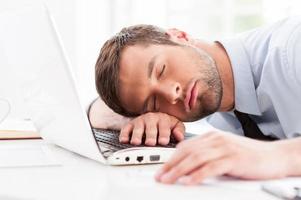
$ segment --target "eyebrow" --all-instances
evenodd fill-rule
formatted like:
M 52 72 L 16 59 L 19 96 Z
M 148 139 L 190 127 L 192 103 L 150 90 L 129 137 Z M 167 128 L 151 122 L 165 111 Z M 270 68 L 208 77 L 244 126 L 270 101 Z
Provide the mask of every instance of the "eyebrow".
M 148 64 L 148 71 L 147 75 L 148 79 L 150 79 L 153 72 L 156 59 L 158 55 L 154 55 L 150 60 Z M 146 111 L 149 99 L 149 96 L 145 101 L 143 105 L 142 112 L 143 113 L 147 112 Z

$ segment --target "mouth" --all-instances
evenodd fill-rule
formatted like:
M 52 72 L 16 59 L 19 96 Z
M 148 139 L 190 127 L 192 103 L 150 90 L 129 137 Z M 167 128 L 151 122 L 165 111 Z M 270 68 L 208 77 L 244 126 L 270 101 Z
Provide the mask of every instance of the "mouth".
M 197 81 L 192 81 L 188 86 L 187 93 L 186 91 L 186 96 L 184 100 L 184 103 L 186 112 L 187 112 L 191 111 L 194 106 L 195 106 L 197 99 L 198 94 Z

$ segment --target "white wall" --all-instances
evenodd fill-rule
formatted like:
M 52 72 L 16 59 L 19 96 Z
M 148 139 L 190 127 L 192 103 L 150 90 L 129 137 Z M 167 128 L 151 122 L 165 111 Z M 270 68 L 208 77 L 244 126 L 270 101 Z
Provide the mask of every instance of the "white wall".
M 271 22 L 290 15 L 301 14 L 301 0 L 250 0 L 246 1 L 242 0 L 212 0 L 208 1 L 192 0 L 44 0 L 55 19 L 57 26 L 62 38 L 67 54 L 76 73 L 77 79 L 81 87 L 81 94 L 85 101 L 87 101 L 96 95 L 94 83 L 94 65 L 101 46 L 107 38 L 121 29 L 122 27 L 139 23 L 149 23 L 158 25 L 164 27 L 176 27 L 184 30 L 196 37 L 211 39 L 232 35 L 238 32 L 249 29 L 262 24 Z M 6 10 L 39 2 L 43 0 L 0 0 L 0 13 Z M 15 110 L 10 116 L 25 117 L 24 112 Z
M 108 37 L 110 28 L 109 11 L 109 1 L 101 0 L 91 0 L 87 1 L 79 0 L 48 0 L 44 1 L 40 0 L 0 0 L 0 13 L 28 5 L 39 4 L 43 2 L 46 4 L 55 20 L 57 27 L 62 39 L 67 55 L 69 58 L 76 75 L 81 89 L 81 95 L 86 102 L 96 95 L 94 84 L 94 66 L 100 47 L 104 40 Z M 22 99 L 9 86 L 14 84 L 7 84 L 7 86 L 3 86 L 3 82 L 0 81 L 1 86 L 0 98 L 4 93 L 11 102 L 12 108 L 9 118 L 27 118 L 27 112 L 22 105 Z M 11 77 L 12 82 L 15 77 Z

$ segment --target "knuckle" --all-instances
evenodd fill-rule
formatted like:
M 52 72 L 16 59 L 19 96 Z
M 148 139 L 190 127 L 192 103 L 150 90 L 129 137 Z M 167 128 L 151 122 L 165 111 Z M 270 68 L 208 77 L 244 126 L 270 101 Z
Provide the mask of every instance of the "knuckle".
M 133 125 L 135 127 L 143 127 L 144 125 L 143 121 L 142 120 L 138 120 L 134 122 Z
M 136 126 L 140 125 L 141 124 L 141 120 L 139 119 L 135 119 L 129 123 L 131 124 L 131 125 L 135 127 Z
M 160 129 L 159 135 L 160 133 L 160 137 L 169 137 L 171 134 L 171 130 L 166 129 L 162 129 L 161 131 Z
M 173 120 L 174 117 L 165 113 L 158 113 L 158 117 L 160 120 L 162 122 L 170 124 L 174 121 Z
M 155 113 L 151 112 L 147 113 L 146 113 L 144 117 L 147 119 L 151 119 L 155 118 L 156 114 L 155 116 Z
M 133 128 L 132 132 L 133 136 L 135 134 L 142 134 L 140 133 L 144 132 L 144 128 L 140 126 L 135 127 Z
M 157 132 L 153 130 L 148 131 L 146 133 L 146 137 L 149 138 L 155 138 L 157 134 Z
M 166 113 L 158 113 L 159 116 L 164 118 L 168 116 Z
M 139 133 L 144 131 L 144 128 L 141 126 L 135 126 L 133 130 L 133 133 Z

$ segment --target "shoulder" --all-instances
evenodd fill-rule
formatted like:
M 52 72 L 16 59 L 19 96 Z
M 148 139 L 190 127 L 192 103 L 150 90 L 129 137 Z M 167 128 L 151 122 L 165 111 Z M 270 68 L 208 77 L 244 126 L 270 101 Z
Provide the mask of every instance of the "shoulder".
M 265 70 L 270 71 L 278 72 L 269 74 L 277 77 L 281 75 L 284 79 L 294 81 L 290 84 L 298 83 L 299 86 L 301 82 L 301 56 L 298 55 L 301 50 L 301 17 L 291 17 L 280 21 L 272 25 L 267 26 L 260 28 L 255 32 L 245 37 L 246 44 L 249 45 L 252 51 L 249 55 L 250 55 L 250 60 L 256 60 L 256 63 L 252 62 L 253 66 L 259 66 L 261 70 L 260 71 L 262 74 Z
M 271 49 L 277 47 L 285 47 L 290 39 L 290 38 L 294 37 L 294 34 L 300 30 L 301 22 L 301 16 L 298 16 L 294 17 L 290 17 L 276 22 L 272 24 L 268 24 L 249 31 L 247 32 L 242 33 L 238 36 L 242 41 L 245 45 L 245 46 L 257 49 L 260 45 L 261 44 L 265 43 L 267 44 L 269 49 Z
M 288 72 L 292 78 L 296 80 L 296 84 L 301 85 L 301 58 L 300 54 L 301 50 L 301 16 L 299 19 L 291 22 L 298 25 L 294 26 L 294 29 L 289 30 L 291 31 L 285 47 L 284 49 L 284 53 L 287 59 L 287 66 Z
M 301 59 L 300 55 L 301 49 L 301 17 L 292 17 L 283 21 L 283 24 L 279 28 L 279 30 L 274 33 L 272 38 L 270 47 L 269 52 L 269 56 L 275 63 L 276 66 L 278 61 L 279 67 L 281 67 L 282 72 L 282 76 L 289 80 L 290 84 L 296 87 L 300 88 L 301 78 Z

